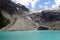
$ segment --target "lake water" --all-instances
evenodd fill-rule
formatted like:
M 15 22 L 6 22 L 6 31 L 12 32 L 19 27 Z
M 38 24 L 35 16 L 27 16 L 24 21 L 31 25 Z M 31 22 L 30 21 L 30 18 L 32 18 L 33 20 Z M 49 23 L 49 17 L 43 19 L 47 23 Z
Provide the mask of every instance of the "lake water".
M 56 30 L 57 31 L 51 31 L 53 30 L 49 31 L 13 31 L 15 32 L 11 31 L 12 32 L 5 31 L 3 32 L 4 31 L 0 32 L 0 40 L 60 40 L 60 31 Z

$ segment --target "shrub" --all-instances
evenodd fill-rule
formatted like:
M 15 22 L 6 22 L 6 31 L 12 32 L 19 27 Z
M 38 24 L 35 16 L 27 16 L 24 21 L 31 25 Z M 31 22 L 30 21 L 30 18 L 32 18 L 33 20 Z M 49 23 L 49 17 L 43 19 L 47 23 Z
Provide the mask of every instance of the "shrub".
M 6 26 L 10 23 L 10 20 L 5 18 L 1 13 L 0 16 L 0 29 Z

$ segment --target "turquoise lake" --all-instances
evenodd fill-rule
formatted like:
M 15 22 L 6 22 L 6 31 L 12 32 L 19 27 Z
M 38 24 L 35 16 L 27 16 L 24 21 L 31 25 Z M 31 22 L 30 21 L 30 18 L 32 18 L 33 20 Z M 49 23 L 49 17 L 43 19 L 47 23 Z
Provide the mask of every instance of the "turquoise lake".
M 8 31 L 10 32 L 6 31 L 1 31 L 0 34 L 0 40 L 60 40 L 60 31 Z

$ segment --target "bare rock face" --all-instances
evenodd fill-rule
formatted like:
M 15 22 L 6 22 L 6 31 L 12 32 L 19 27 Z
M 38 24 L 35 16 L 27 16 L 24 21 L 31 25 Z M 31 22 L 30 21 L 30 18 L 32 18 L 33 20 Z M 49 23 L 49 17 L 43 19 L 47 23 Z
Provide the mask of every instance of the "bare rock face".
M 60 13 L 56 12 L 43 12 L 39 13 L 36 13 L 30 14 L 31 19 L 35 21 L 39 22 L 39 20 L 43 22 L 43 21 L 46 22 L 58 21 L 60 20 Z
M 27 15 L 29 13 L 29 10 L 25 6 L 22 5 L 21 7 L 20 5 L 17 4 L 17 12 L 14 12 L 12 15 L 9 15 L 9 13 L 4 11 L 2 13 L 8 19 L 10 20 L 10 24 L 3 28 L 2 28 L 2 30 L 35 30 L 37 26 L 35 25 L 35 23 L 32 22 L 32 20 L 28 19 L 28 16 Z M 18 13 L 17 13 L 18 12 Z
M 8 15 L 9 20 L 10 18 L 11 23 L 2 29 L 5 30 L 37 30 L 37 26 L 36 25 L 33 21 L 28 18 L 30 16 L 27 16 L 27 14 L 23 12 L 23 14 L 22 15 L 16 14 L 18 15 L 12 15 L 12 18 L 11 16 L 9 17 Z M 29 13 L 28 11 L 27 13 Z M 6 15 L 6 17 L 7 17 L 7 16 Z
M 23 18 L 19 17 L 18 18 L 15 23 L 16 24 L 14 24 L 10 27 L 5 30 L 35 30 L 35 28 L 33 28 L 37 26 L 33 24 L 31 20 L 30 20 L 26 17 L 21 17 Z
M 56 12 L 44 12 L 43 14 L 42 12 L 41 19 L 44 19 L 45 22 L 49 22 L 56 21 L 60 20 L 60 13 Z
M 38 23 L 39 27 L 38 26 L 38 30 L 41 29 L 41 30 L 46 28 L 49 29 L 51 28 L 52 29 L 60 29 L 60 27 L 58 25 L 60 22 L 60 13 L 58 12 L 48 11 L 50 12 L 46 11 L 48 12 L 45 11 L 40 12 L 42 13 L 33 13 L 29 15 L 32 20 L 37 23 Z M 46 26 L 41 26 L 41 25 L 45 25 Z M 48 28 L 47 27 L 48 25 Z M 57 28 L 57 26 L 58 26 L 58 27 Z

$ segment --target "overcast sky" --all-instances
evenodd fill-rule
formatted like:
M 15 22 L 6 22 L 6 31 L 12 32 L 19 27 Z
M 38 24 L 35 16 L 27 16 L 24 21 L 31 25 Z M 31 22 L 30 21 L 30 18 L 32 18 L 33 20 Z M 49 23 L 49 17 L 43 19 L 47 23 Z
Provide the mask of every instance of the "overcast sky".
M 32 9 L 45 8 L 55 8 L 55 7 L 60 5 L 60 0 L 13 0 L 14 2 L 19 3 L 26 6 L 27 8 Z

